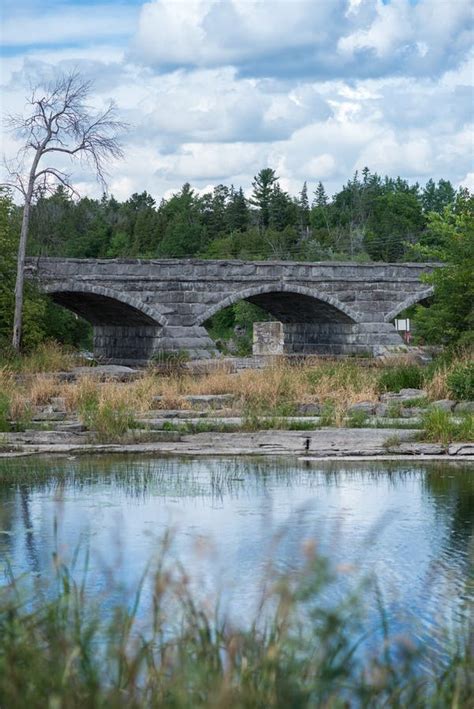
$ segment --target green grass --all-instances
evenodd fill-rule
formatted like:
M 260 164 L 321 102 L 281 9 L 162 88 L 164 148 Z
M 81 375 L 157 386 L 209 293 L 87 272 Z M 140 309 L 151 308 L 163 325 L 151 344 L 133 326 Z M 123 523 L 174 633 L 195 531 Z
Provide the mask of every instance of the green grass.
M 436 408 L 427 411 L 422 418 L 422 431 L 421 436 L 423 440 L 427 441 L 440 443 L 446 445 L 452 442 L 474 442 L 474 415 L 470 414 L 465 414 L 455 418 L 450 413 Z
M 361 411 L 351 411 L 347 417 L 345 422 L 345 426 L 349 428 L 364 428 L 367 424 L 368 416 L 365 412 Z
M 79 415 L 83 424 L 90 432 L 95 441 L 99 443 L 104 443 L 121 442 L 130 430 L 138 427 L 138 424 L 133 413 L 123 404 L 119 403 L 112 403 L 108 401 L 99 401 L 98 397 L 96 392 L 91 392 L 79 402 Z
M 263 606 L 243 623 L 230 623 L 208 601 L 199 601 L 193 593 L 184 570 L 160 557 L 152 566 L 157 570 L 144 576 L 137 585 L 136 592 L 127 606 L 117 603 L 112 580 L 107 596 L 89 593 L 84 579 L 77 580 L 55 555 L 56 576 L 47 593 L 37 579 L 32 593 L 27 594 L 19 581 L 0 588 L 0 706 L 39 709 L 46 707 L 135 709 L 159 707 L 178 709 L 313 708 L 377 707 L 424 708 L 466 707 L 472 705 L 472 652 L 466 632 L 452 641 L 446 640 L 443 660 L 428 647 L 417 647 L 412 639 L 393 635 L 381 601 L 378 627 L 369 630 L 363 599 L 373 592 L 369 584 L 355 584 L 356 589 L 334 594 L 334 584 L 339 580 L 327 561 L 308 546 L 303 568 L 290 574 L 269 574 Z M 140 608 L 143 587 L 151 596 L 147 611 Z
M 402 389 L 407 388 L 412 388 L 419 389 L 423 388 L 425 381 L 425 373 L 422 367 L 415 365 L 406 364 L 408 365 L 388 366 L 383 369 L 378 378 L 377 384 L 379 392 L 398 392 Z

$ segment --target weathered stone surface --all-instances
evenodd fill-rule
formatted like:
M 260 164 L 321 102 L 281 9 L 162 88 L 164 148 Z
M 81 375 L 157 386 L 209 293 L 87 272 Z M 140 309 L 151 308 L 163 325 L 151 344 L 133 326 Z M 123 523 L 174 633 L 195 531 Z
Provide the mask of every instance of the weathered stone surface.
M 467 442 L 469 443 L 454 443 L 449 445 L 448 451 L 450 455 L 461 456 L 474 456 L 474 443 Z
M 464 402 L 458 402 L 455 406 L 453 411 L 457 414 L 470 413 L 474 413 L 474 402 L 472 401 L 462 401 Z
M 400 411 L 400 417 L 408 419 L 413 418 L 418 418 L 423 415 L 426 410 L 422 408 L 418 407 L 402 407 Z
M 421 389 L 409 388 L 404 388 L 406 389 L 401 389 L 399 393 L 389 392 L 381 395 L 381 401 L 389 403 L 396 402 L 401 402 L 408 401 L 414 399 L 422 398 L 426 398 L 426 391 Z
M 430 406 L 433 408 L 439 409 L 448 412 L 454 411 L 453 410 L 457 402 L 452 400 L 446 399 L 442 400 L 438 400 L 431 403 Z
M 352 405 L 348 408 L 347 412 L 350 416 L 350 414 L 359 413 L 363 413 L 369 416 L 374 414 L 376 409 L 376 403 L 369 401 L 365 401 L 363 402 L 359 402 Z
M 391 322 L 396 315 L 410 305 L 426 298 L 431 294 L 431 288 L 422 281 L 422 275 L 433 270 L 430 264 L 388 264 L 263 262 L 180 260 L 142 260 L 34 258 L 27 261 L 26 276 L 33 279 L 60 304 L 90 321 L 94 328 L 94 355 L 113 361 L 144 363 L 161 353 L 186 351 L 191 358 L 208 358 L 218 353 L 203 324 L 213 315 L 229 305 L 244 300 L 257 304 L 272 315 L 284 328 L 284 353 L 327 354 L 371 354 L 405 346 Z
M 302 403 L 297 406 L 297 414 L 304 416 L 318 416 L 321 414 L 322 408 L 321 404 L 317 403 Z
M 141 376 L 140 372 L 127 366 L 110 364 L 106 365 L 101 365 L 94 367 L 76 367 L 71 370 L 72 377 L 92 377 L 100 379 L 112 379 L 118 381 L 127 381 Z

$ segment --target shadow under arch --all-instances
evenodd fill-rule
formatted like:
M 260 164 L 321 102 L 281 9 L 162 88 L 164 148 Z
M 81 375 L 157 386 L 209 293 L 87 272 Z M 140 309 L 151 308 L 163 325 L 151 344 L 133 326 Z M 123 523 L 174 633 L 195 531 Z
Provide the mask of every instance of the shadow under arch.
M 165 318 L 154 309 L 125 293 L 119 293 L 111 289 L 100 286 L 92 286 L 84 284 L 66 283 L 59 286 L 51 285 L 44 287 L 42 291 L 49 295 L 55 303 L 64 307 L 83 318 L 95 326 L 101 325 L 106 326 L 162 326 L 166 324 Z
M 283 323 L 339 323 L 354 324 L 360 322 L 360 315 L 349 307 L 332 296 L 301 286 L 285 283 L 276 285 L 263 285 L 257 286 L 233 293 L 218 303 L 208 308 L 199 318 L 195 324 L 202 325 L 214 315 L 220 311 L 240 301 L 245 300 L 257 305 Z
M 429 300 L 434 294 L 434 289 L 431 285 L 431 287 L 417 293 L 413 294 L 408 297 L 389 312 L 384 318 L 384 322 L 390 322 L 394 320 L 397 316 L 405 310 L 413 305 Z

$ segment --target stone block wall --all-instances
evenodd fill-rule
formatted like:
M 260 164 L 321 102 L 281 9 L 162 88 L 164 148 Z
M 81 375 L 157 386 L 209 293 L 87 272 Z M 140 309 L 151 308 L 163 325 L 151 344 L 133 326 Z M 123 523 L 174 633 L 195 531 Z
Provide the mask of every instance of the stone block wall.
M 253 355 L 277 355 L 285 353 L 284 344 L 284 328 L 282 322 L 270 322 L 257 322 L 253 324 Z
M 145 363 L 152 357 L 160 342 L 160 327 L 148 326 L 94 326 L 93 331 L 94 354 L 98 358 L 116 363 L 136 362 Z

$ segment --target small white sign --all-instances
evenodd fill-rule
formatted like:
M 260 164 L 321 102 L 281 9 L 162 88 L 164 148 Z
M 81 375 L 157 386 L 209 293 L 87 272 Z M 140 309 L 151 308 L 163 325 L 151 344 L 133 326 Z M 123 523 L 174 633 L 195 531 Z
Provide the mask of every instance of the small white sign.
M 398 331 L 409 332 L 410 330 L 410 321 L 407 317 L 406 319 L 395 319 L 395 326 L 397 330 Z

